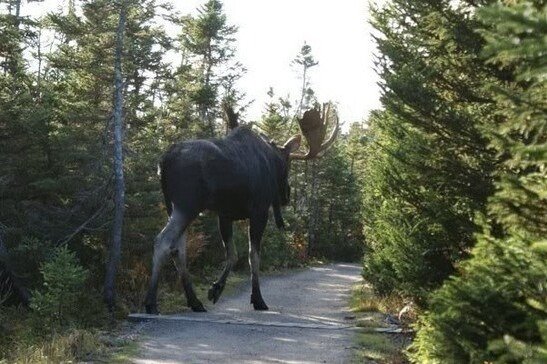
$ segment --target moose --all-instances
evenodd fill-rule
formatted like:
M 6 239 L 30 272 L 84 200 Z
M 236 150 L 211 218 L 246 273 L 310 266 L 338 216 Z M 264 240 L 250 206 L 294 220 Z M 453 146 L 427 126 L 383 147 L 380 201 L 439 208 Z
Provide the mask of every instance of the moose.
M 267 223 L 271 206 L 277 228 L 284 228 L 281 207 L 289 204 L 290 192 L 288 176 L 291 159 L 306 160 L 321 156 L 335 140 L 339 130 L 338 116 L 329 103 L 306 111 L 298 121 L 302 134 L 306 140 L 309 148 L 306 154 L 297 153 L 301 143 L 301 135 L 292 136 L 283 146 L 277 146 L 274 142 L 244 126 L 238 126 L 232 129 L 224 139 L 204 139 L 184 141 L 171 146 L 163 156 L 159 165 L 161 185 L 169 218 L 167 224 L 155 239 L 152 272 L 149 289 L 145 299 L 145 309 L 148 314 L 157 314 L 157 295 L 158 281 L 161 267 L 168 256 L 175 256 L 178 269 L 189 307 L 196 312 L 206 311 L 193 289 L 186 263 L 186 229 L 202 211 L 207 210 L 218 213 L 218 226 L 225 251 L 225 266 L 218 280 L 214 282 L 208 292 L 208 299 L 216 304 L 223 290 L 228 276 L 237 259 L 237 254 L 232 239 L 232 222 L 238 220 L 249 219 L 249 260 L 251 271 L 252 290 L 250 301 L 255 310 L 269 310 L 260 292 L 259 279 L 259 270 L 261 239 Z M 329 138 L 325 141 L 329 124 L 334 124 Z

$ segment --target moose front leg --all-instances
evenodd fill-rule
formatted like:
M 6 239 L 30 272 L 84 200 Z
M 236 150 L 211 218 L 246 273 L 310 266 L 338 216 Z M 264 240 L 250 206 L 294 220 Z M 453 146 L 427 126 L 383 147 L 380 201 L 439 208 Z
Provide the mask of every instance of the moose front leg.
M 228 276 L 237 260 L 237 254 L 235 246 L 233 242 L 232 235 L 233 235 L 232 220 L 225 218 L 219 216 L 218 222 L 219 224 L 219 229 L 226 254 L 226 261 L 224 269 L 220 277 L 211 287 L 208 292 L 208 299 L 214 303 L 217 302 L 224 288 Z
M 268 310 L 268 307 L 264 301 L 261 294 L 259 283 L 260 248 L 262 236 L 267 223 L 268 214 L 266 213 L 252 218 L 250 219 L 249 230 L 249 261 L 251 269 L 252 287 L 251 299 L 250 301 L 255 310 Z

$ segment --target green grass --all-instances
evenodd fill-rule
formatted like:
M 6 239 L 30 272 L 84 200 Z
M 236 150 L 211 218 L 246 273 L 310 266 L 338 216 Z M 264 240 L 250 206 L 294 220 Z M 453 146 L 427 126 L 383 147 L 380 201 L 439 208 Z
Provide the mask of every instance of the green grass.
M 133 338 L 129 339 L 128 333 L 134 336 L 132 332 L 125 330 L 123 321 L 114 321 L 106 319 L 99 314 L 88 319 L 97 323 L 94 327 L 80 323 L 73 323 L 65 327 L 51 328 L 44 327 L 41 321 L 33 312 L 23 308 L 5 307 L 0 307 L 0 364 L 8 364 L 15 363 L 20 364 L 93 362 L 102 363 L 130 363 L 130 358 L 136 355 L 138 345 Z
M 62 333 L 55 333 L 47 337 L 34 336 L 32 332 L 23 331 L 19 332 L 17 337 L 13 340 L 9 352 L 4 353 L 4 358 L 0 359 L 0 363 L 26 363 L 24 364 L 45 363 L 76 362 L 94 360 L 92 359 L 106 355 L 108 349 L 98 332 L 93 330 L 77 329 L 71 329 Z
M 357 348 L 354 353 L 353 363 L 407 363 L 403 353 L 404 348 L 409 344 L 409 337 L 402 335 L 398 335 L 375 332 L 374 329 L 387 326 L 384 322 L 385 314 L 397 312 L 402 306 L 402 300 L 394 297 L 388 298 L 380 298 L 376 296 L 370 286 L 365 283 L 361 283 L 353 286 L 352 295 L 350 301 L 350 310 L 356 314 L 356 326 L 362 329 L 356 334 L 355 339 Z
M 132 358 L 135 358 L 138 354 L 140 349 L 139 344 L 135 341 L 126 341 L 118 347 L 110 351 L 110 352 L 105 361 L 105 362 L 115 364 L 125 364 L 132 363 Z
M 359 348 L 356 353 L 354 360 L 355 363 L 361 363 L 369 361 L 380 363 L 405 363 L 405 360 L 401 353 L 400 348 L 394 341 L 394 340 L 385 334 L 373 333 L 359 333 L 356 340 Z

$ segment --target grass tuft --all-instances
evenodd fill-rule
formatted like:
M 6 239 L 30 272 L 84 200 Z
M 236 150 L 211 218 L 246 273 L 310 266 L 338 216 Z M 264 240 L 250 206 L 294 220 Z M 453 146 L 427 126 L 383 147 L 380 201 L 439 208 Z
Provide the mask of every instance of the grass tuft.
M 10 363 L 32 364 L 37 363 L 49 363 L 72 362 L 89 361 L 98 356 L 106 354 L 106 347 L 97 332 L 77 329 L 74 329 L 62 334 L 55 334 L 48 338 L 39 339 L 27 337 L 18 342 L 14 343 L 12 349 L 1 362 Z
M 389 363 L 391 364 L 408 363 L 402 352 L 410 342 L 410 338 L 405 335 L 398 335 L 375 332 L 374 329 L 387 326 L 385 322 L 386 314 L 396 314 L 404 305 L 404 301 L 396 297 L 381 298 L 375 295 L 371 287 L 365 283 L 360 283 L 353 287 L 350 303 L 350 310 L 356 314 L 356 326 L 362 329 L 356 334 L 356 344 L 357 348 L 354 353 L 353 363 Z

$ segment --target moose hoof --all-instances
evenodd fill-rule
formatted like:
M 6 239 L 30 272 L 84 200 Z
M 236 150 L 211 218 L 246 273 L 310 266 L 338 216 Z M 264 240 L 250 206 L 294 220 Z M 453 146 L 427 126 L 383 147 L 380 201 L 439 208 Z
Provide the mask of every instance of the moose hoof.
M 208 292 L 208 299 L 214 303 L 216 303 L 220 297 L 224 288 L 224 285 L 221 285 L 217 283 L 214 283 L 211 287 Z
M 153 304 L 155 305 L 149 304 L 151 305 L 146 304 L 148 305 L 145 305 L 145 309 L 147 314 L 149 314 L 158 315 L 159 313 L 158 308 L 157 310 L 157 305 Z
M 198 302 L 191 304 L 190 305 L 191 308 L 193 312 L 207 312 L 207 311 L 204 307 L 202 303 L 198 301 Z
M 265 303 L 262 298 L 258 299 L 251 298 L 251 303 L 253 304 L 254 310 L 264 311 L 269 309 L 267 305 Z
M 265 310 L 269 310 L 268 306 L 262 301 L 262 302 L 257 303 L 253 303 L 254 310 L 265 311 Z

